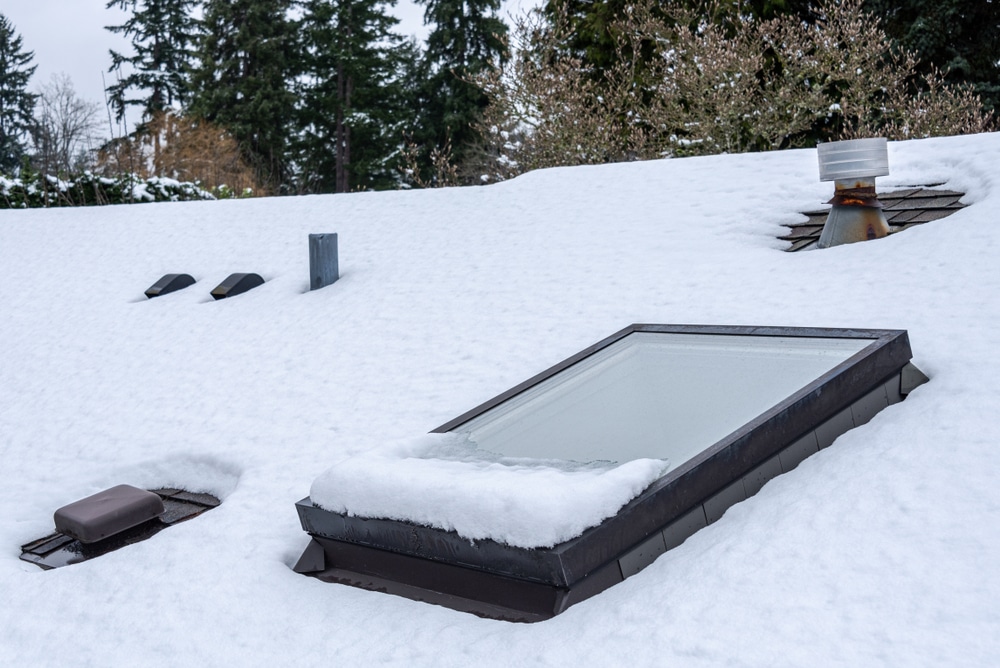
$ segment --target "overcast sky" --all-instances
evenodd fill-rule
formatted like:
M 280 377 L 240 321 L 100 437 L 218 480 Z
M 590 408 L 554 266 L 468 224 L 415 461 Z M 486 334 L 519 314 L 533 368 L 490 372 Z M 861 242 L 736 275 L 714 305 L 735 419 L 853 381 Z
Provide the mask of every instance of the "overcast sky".
M 105 29 L 105 25 L 118 25 L 124 22 L 126 14 L 117 9 L 106 9 L 106 0 L 4 0 L 0 9 L 23 39 L 23 49 L 34 52 L 34 63 L 38 66 L 30 87 L 35 91 L 54 74 L 65 73 L 71 77 L 78 96 L 104 106 L 103 90 L 106 82 L 109 86 L 114 75 L 107 71 L 110 64 L 109 48 L 129 54 L 129 45 L 124 39 Z M 426 34 L 422 24 L 423 8 L 407 0 L 401 0 L 394 13 L 402 20 L 396 30 L 403 35 L 416 35 L 422 39 Z

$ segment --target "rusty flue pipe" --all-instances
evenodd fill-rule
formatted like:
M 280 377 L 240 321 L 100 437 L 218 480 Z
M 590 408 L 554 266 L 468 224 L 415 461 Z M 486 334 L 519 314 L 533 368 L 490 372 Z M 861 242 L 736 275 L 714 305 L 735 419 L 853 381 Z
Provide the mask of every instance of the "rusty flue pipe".
M 888 174 L 887 143 L 884 138 L 846 141 L 820 144 L 818 148 L 821 181 L 835 181 L 835 195 L 829 202 L 832 207 L 816 247 L 822 248 L 885 237 L 890 232 L 875 191 L 875 177 Z

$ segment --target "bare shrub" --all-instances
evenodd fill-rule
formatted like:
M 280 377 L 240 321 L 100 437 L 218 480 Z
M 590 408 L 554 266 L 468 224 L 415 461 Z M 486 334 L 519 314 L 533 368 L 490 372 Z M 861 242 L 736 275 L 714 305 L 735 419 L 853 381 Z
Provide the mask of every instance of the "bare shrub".
M 400 165 L 399 169 L 402 187 L 416 186 L 420 188 L 451 187 L 461 185 L 462 181 L 459 176 L 459 168 L 454 162 L 450 137 L 442 147 L 435 146 L 430 152 L 431 174 L 425 174 L 419 164 L 420 147 L 410 139 L 405 142 L 400 153 Z
M 982 111 L 981 101 L 968 90 L 947 85 L 937 73 L 921 78 L 917 72 L 917 60 L 913 54 L 889 49 L 890 40 L 875 17 L 862 11 L 862 0 L 828 0 L 820 5 L 821 20 L 815 27 L 784 19 L 775 19 L 755 27 L 761 42 L 772 48 L 779 59 L 783 74 L 782 85 L 789 88 L 792 101 L 809 107 L 817 118 L 823 118 L 824 140 L 879 136 L 895 139 L 962 134 L 985 131 L 992 126 L 992 118 Z
M 143 178 L 150 177 L 153 173 L 150 167 L 150 156 L 147 148 L 142 141 L 130 136 L 113 138 L 98 149 L 95 165 L 95 170 L 104 176 L 114 176 L 122 174 L 132 174 Z
M 256 179 L 253 170 L 243 158 L 236 140 L 228 133 L 207 121 L 170 112 L 158 112 L 132 136 L 109 143 L 102 152 L 100 163 L 109 171 L 121 171 L 124 166 L 129 171 L 145 177 L 155 175 L 198 184 L 210 192 L 262 195 L 266 194 Z
M 487 180 L 503 179 L 539 167 L 596 163 L 663 156 L 754 151 L 813 145 L 817 142 L 879 135 L 897 139 L 988 131 L 994 120 L 982 111 L 979 99 L 968 90 L 949 87 L 938 74 L 920 80 L 912 54 L 888 50 L 890 41 L 874 17 L 861 11 L 861 0 L 825 0 L 817 6 L 818 21 L 810 24 L 788 15 L 763 22 L 741 17 L 724 27 L 678 5 L 654 14 L 652 0 L 639 0 L 627 8 L 614 27 L 618 62 L 597 81 L 564 46 L 569 35 L 564 16 L 548 21 L 539 10 L 517 21 L 512 32 L 512 56 L 506 68 L 478 79 L 492 102 L 484 114 L 481 131 L 488 140 L 478 165 Z
M 957 87 L 944 83 L 944 77 L 936 70 L 923 78 L 924 88 L 914 91 L 908 91 L 900 87 L 893 90 L 887 102 L 888 110 L 885 123 L 881 125 L 870 124 L 857 128 L 854 136 L 885 136 L 894 140 L 940 136 L 972 134 L 996 130 L 995 118 L 982 112 L 982 99 L 968 87 Z M 845 132 L 844 139 L 852 136 Z
M 78 97 L 68 74 L 53 74 L 50 81 L 42 86 L 36 103 L 34 123 L 31 131 L 32 145 L 31 163 L 35 170 L 51 175 L 66 174 L 83 171 L 92 165 L 94 150 L 98 143 L 99 109 L 98 105 Z
M 614 118 L 609 115 L 599 87 L 588 75 L 581 60 L 566 53 L 560 46 L 567 36 L 564 17 L 549 25 L 539 9 L 515 19 L 510 46 L 511 56 L 507 63 L 483 74 L 475 80 L 491 101 L 480 122 L 479 131 L 488 141 L 477 159 L 486 180 L 501 180 L 529 170 L 560 165 L 592 164 L 623 159 L 624 153 L 615 139 L 618 129 Z

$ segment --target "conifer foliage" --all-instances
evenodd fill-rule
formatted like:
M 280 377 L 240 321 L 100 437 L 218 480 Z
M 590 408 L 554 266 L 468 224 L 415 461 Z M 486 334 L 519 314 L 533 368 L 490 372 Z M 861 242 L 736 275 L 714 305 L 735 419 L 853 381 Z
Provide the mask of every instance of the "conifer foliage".
M 293 0 L 208 0 L 205 5 L 202 27 L 196 50 L 197 64 L 191 80 L 190 112 L 229 131 L 239 144 L 247 160 L 255 169 L 268 194 L 277 194 L 286 190 L 290 172 L 289 156 L 294 100 L 291 84 L 296 72 L 294 60 L 295 27 L 288 17 Z
M 994 128 L 977 95 L 958 83 L 973 83 L 990 105 L 1000 102 L 1000 0 L 975 3 L 957 0 L 547 0 L 510 35 L 498 14 L 501 0 L 419 0 L 430 34 L 423 48 L 398 36 L 390 9 L 396 0 L 104 0 L 133 14 L 123 25 L 109 28 L 132 39 L 133 57 L 112 53 L 112 68 L 130 64 L 133 72 L 108 89 L 119 116 L 132 103 L 143 106 L 145 137 L 134 134 L 129 141 L 152 142 L 155 169 L 187 132 L 221 136 L 240 147 L 235 174 L 250 166 L 256 194 L 343 192 L 408 186 L 427 187 L 501 179 L 537 167 L 728 151 L 768 150 L 877 133 L 897 139 Z M 171 133 L 149 120 L 171 117 Z
M 505 60 L 507 27 L 497 14 L 501 0 L 421 0 L 426 5 L 424 23 L 433 27 L 428 37 L 423 66 L 425 73 L 420 91 L 421 126 L 416 138 L 428 152 L 435 148 L 451 147 L 455 161 L 461 161 L 479 139 L 475 126 L 488 102 L 486 95 L 474 79 Z
M 25 142 L 32 125 L 32 115 L 37 95 L 28 92 L 27 86 L 37 66 L 31 64 L 33 52 L 23 50 L 22 39 L 15 31 L 14 27 L 4 15 L 0 14 L 0 173 L 11 173 L 17 170 L 25 151 Z
M 119 120 L 124 118 L 126 106 L 137 105 L 142 108 L 145 121 L 177 104 L 183 104 L 186 98 L 188 69 L 191 61 L 191 50 L 197 26 L 191 13 L 198 0 L 108 0 L 107 8 L 117 7 L 131 13 L 128 19 L 120 26 L 107 26 L 108 30 L 130 39 L 134 54 L 126 56 L 111 49 L 111 72 L 121 72 L 122 65 L 127 65 L 129 72 L 108 87 L 109 101 Z
M 297 117 L 300 133 L 296 141 L 300 192 L 347 192 L 353 189 L 379 189 L 395 186 L 395 170 L 392 162 L 401 141 L 401 129 L 412 114 L 410 102 L 405 96 L 406 87 L 405 66 L 414 57 L 412 49 L 391 30 L 398 20 L 388 14 L 389 3 L 384 0 L 306 0 L 303 4 L 304 15 L 300 22 L 298 60 L 301 70 L 298 87 Z

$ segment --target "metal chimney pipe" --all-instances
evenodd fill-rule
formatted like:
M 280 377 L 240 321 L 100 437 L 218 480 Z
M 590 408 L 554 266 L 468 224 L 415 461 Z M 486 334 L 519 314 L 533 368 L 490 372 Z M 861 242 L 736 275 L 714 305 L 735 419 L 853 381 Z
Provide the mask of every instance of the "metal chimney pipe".
M 875 191 L 875 177 L 889 174 L 887 150 L 887 140 L 883 138 L 874 138 L 825 143 L 818 146 L 820 181 L 835 181 L 835 197 L 829 201 L 832 207 L 816 247 L 821 248 L 884 237 L 890 232 Z

